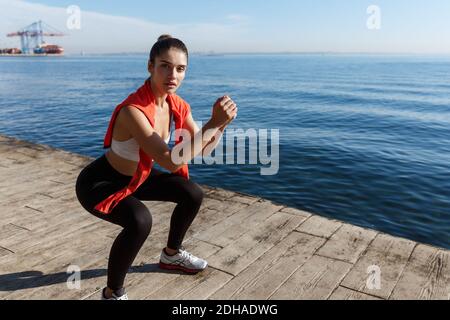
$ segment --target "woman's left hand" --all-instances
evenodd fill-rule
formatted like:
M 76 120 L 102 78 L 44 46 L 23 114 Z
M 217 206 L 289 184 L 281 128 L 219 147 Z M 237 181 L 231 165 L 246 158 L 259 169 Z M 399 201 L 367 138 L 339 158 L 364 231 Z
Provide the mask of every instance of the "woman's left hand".
M 233 121 L 237 118 L 237 113 L 238 109 L 236 104 L 236 107 L 233 117 L 225 123 L 222 127 L 223 128 L 224 128 Z M 233 103 L 235 104 L 234 101 Z

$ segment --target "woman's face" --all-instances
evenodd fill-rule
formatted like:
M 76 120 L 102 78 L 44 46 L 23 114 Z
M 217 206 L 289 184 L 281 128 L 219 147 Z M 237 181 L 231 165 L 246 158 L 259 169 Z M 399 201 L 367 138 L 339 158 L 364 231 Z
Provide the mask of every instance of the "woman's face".
M 148 67 L 153 83 L 160 92 L 168 94 L 175 93 L 180 86 L 185 76 L 187 65 L 187 59 L 186 55 L 183 51 L 173 48 L 171 48 L 166 52 L 155 58 L 154 64 L 150 62 Z

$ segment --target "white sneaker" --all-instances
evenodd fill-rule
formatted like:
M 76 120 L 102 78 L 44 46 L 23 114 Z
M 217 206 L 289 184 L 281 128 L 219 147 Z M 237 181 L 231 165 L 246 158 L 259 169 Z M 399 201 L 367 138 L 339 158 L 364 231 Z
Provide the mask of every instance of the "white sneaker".
M 113 291 L 112 296 L 113 297 L 107 298 L 106 298 L 105 294 L 106 286 L 102 291 L 102 295 L 101 300 L 128 300 L 128 297 L 126 293 L 120 296 L 117 296 Z
M 208 262 L 191 254 L 182 248 L 181 247 L 176 255 L 170 256 L 165 253 L 165 250 L 162 251 L 159 264 L 160 268 L 168 270 L 181 270 L 187 273 L 195 274 L 202 271 L 208 266 Z

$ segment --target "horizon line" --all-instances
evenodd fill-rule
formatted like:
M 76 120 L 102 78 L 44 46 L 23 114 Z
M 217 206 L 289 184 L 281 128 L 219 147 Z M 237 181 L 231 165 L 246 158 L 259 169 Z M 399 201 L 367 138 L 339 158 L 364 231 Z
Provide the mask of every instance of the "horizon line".
M 450 55 L 450 52 L 376 52 L 354 51 L 285 51 L 273 51 L 243 52 L 238 51 L 234 52 L 204 51 L 193 51 L 188 53 L 191 55 L 205 55 L 209 56 L 228 55 L 275 55 L 273 54 L 280 55 L 310 54 L 319 55 L 349 55 L 353 54 L 364 55 Z M 85 55 L 148 55 L 150 52 L 143 52 L 139 51 L 135 52 L 131 51 L 119 52 L 107 52 L 103 53 L 87 52 L 81 49 L 79 53 L 72 52 L 64 54 L 68 56 L 76 55 L 74 56 Z

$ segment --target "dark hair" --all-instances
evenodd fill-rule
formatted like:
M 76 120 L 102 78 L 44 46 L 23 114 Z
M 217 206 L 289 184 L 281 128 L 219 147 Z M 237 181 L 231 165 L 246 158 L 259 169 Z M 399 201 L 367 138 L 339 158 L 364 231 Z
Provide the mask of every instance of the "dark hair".
M 188 52 L 187 48 L 184 43 L 180 40 L 176 38 L 174 38 L 170 35 L 168 34 L 164 34 L 159 37 L 157 41 L 153 46 L 150 52 L 149 58 L 149 62 L 155 63 L 155 58 L 159 56 L 172 48 L 176 48 L 185 53 L 187 58 L 188 58 Z

